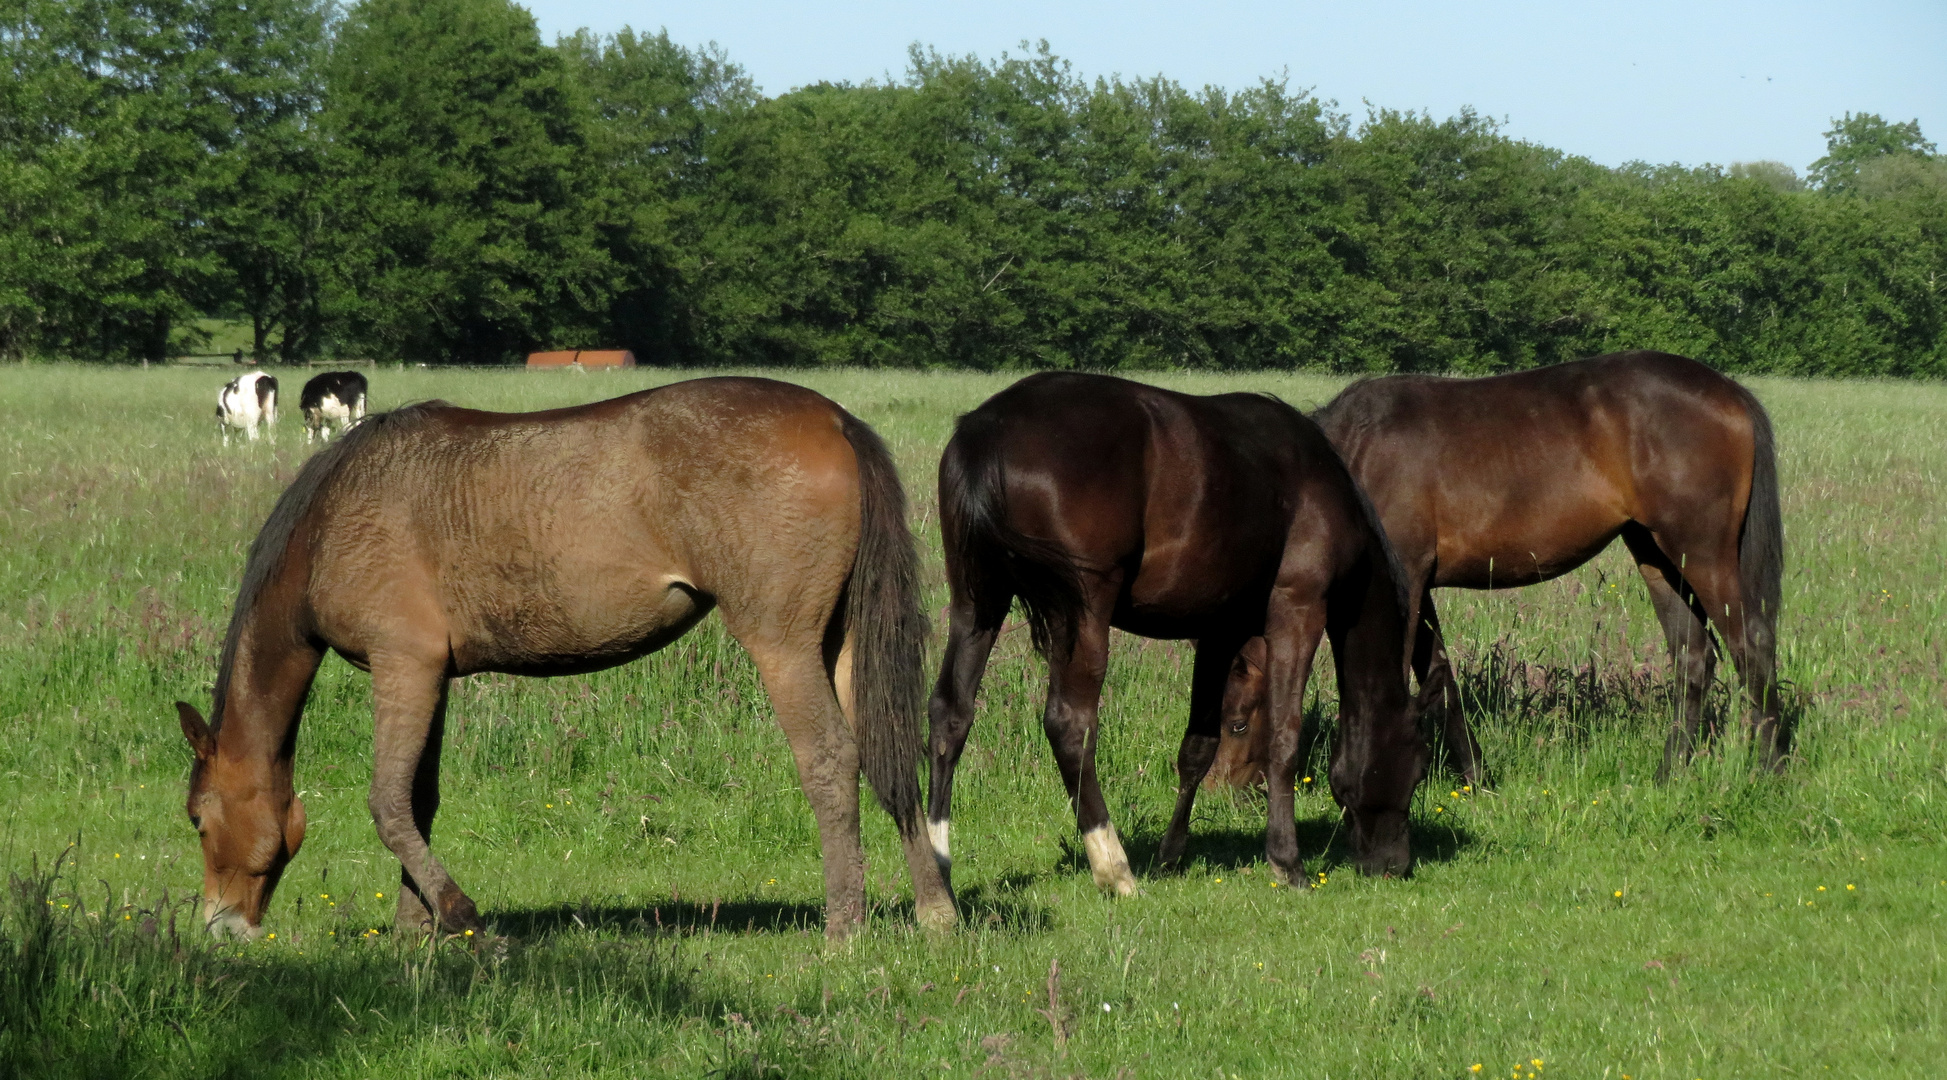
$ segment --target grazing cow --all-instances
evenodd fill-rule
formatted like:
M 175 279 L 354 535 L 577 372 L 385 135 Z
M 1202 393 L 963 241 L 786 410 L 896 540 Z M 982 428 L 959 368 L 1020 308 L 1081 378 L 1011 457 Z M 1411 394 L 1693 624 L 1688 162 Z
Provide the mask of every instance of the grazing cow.
M 365 416 L 368 384 L 364 375 L 354 371 L 325 372 L 310 379 L 302 389 L 300 404 L 305 423 L 307 444 L 313 440 L 328 441 L 331 436 L 331 426 L 335 421 L 342 436 Z
M 261 371 L 250 371 L 228 382 L 219 392 L 216 419 L 226 447 L 233 428 L 242 430 L 249 441 L 256 441 L 259 424 L 274 442 L 278 385 L 275 378 Z

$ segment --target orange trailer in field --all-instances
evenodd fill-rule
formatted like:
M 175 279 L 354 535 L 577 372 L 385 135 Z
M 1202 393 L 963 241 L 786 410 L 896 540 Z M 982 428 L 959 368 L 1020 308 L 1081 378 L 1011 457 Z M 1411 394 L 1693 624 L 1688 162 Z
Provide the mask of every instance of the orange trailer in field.
M 636 365 L 636 360 L 631 350 L 567 350 L 557 351 L 534 352 L 529 354 L 526 366 L 531 369 L 538 368 L 564 367 L 578 365 L 584 368 L 611 367 L 632 367 Z

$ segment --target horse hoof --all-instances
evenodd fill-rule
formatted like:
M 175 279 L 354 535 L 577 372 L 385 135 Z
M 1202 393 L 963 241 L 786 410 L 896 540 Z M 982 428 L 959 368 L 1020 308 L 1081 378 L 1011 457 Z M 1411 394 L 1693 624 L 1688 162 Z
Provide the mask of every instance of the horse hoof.
M 1271 862 L 1268 866 L 1267 871 L 1274 884 L 1283 887 L 1292 887 L 1296 881 L 1303 880 L 1304 874 L 1301 866 L 1296 872 Z
M 916 920 L 921 927 L 929 932 L 944 933 L 952 931 L 959 921 L 956 910 L 950 902 L 942 905 L 930 905 L 916 909 L 915 914 Z
M 1095 882 L 1102 891 L 1120 897 L 1136 896 L 1139 890 L 1132 874 L 1126 864 L 1112 868 L 1109 872 L 1095 874 Z
M 477 936 L 485 928 L 472 899 L 457 891 L 441 898 L 438 930 L 444 934 L 473 934 Z

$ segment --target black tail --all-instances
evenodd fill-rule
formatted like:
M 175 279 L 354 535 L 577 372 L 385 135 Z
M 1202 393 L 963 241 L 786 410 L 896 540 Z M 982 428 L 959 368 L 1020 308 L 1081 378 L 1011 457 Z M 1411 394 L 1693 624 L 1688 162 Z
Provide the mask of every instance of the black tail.
M 921 811 L 918 771 L 922 750 L 920 719 L 925 705 L 924 656 L 927 625 L 921 606 L 918 551 L 907 524 L 905 495 L 887 447 L 870 427 L 846 413 L 843 430 L 857 457 L 861 492 L 860 538 L 847 591 L 845 623 L 853 638 L 852 689 L 861 767 L 881 806 L 893 817 L 903 837 L 919 835 Z
M 1775 679 L 1777 617 L 1781 603 L 1784 548 L 1772 427 L 1764 407 L 1747 391 L 1743 393 L 1753 429 L 1753 463 L 1750 492 L 1740 541 L 1739 564 L 1746 656 L 1765 688 L 1773 687 Z M 1775 700 L 1759 704 L 1762 712 L 1770 713 L 1779 706 Z
M 1073 648 L 1083 597 L 1078 573 L 1069 554 L 1058 545 L 1022 534 L 1008 525 L 1005 480 L 997 421 L 976 411 L 962 416 L 942 458 L 940 478 L 941 515 L 948 552 L 947 565 L 962 578 L 957 584 L 980 605 L 996 605 L 995 620 L 1004 619 L 1010 598 L 1019 597 L 1026 612 L 1034 645 L 1045 656 L 1064 655 Z

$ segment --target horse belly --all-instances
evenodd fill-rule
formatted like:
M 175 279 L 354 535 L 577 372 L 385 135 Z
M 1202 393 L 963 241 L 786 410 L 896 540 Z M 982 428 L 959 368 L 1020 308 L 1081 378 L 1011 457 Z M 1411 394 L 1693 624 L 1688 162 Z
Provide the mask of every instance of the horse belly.
M 1442 522 L 1433 586 L 1485 589 L 1524 586 L 1552 579 L 1579 567 L 1604 549 L 1618 533 L 1628 517 L 1595 503 L 1564 505 L 1543 502 L 1470 523 L 1464 529 L 1450 529 Z
M 1277 560 L 1253 559 L 1235 553 L 1185 548 L 1179 549 L 1150 547 L 1136 576 L 1125 590 L 1112 620 L 1114 626 L 1142 636 L 1163 639 L 1205 637 L 1213 620 L 1233 623 L 1240 609 L 1262 618 L 1269 578 Z
M 463 671 L 491 670 L 524 675 L 572 674 L 614 667 L 666 646 L 696 624 L 713 606 L 711 601 L 679 581 L 648 588 L 615 585 L 565 596 L 526 596 L 525 602 L 488 604 L 466 621 L 466 633 L 454 635 L 454 664 Z

